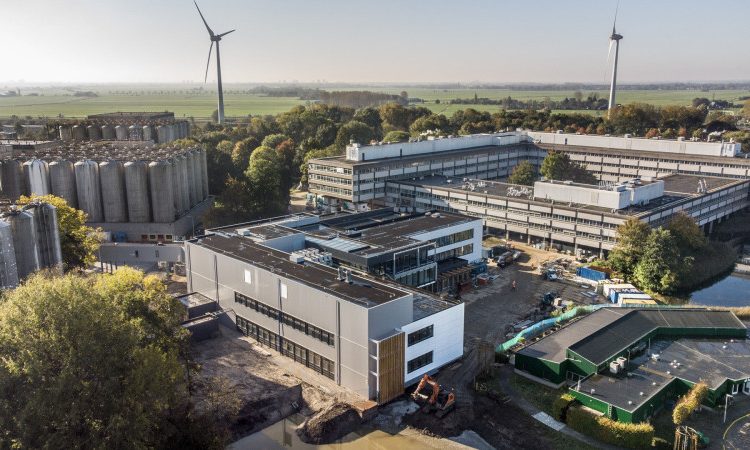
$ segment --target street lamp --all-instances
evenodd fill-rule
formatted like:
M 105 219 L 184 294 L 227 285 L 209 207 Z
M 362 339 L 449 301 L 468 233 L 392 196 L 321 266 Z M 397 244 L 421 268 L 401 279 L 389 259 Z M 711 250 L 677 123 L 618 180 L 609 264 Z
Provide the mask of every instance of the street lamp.
M 733 395 L 727 394 L 726 393 L 725 399 L 725 403 L 724 416 L 723 423 L 726 423 L 727 413 L 728 406 L 729 400 L 731 397 L 733 400 Z

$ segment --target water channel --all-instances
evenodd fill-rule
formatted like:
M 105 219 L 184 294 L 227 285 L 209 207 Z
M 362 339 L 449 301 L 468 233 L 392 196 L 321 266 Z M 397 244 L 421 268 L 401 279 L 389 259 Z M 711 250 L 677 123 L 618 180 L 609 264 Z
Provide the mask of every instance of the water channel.
M 735 307 L 750 306 L 750 275 L 735 273 L 730 273 L 729 275 L 716 281 L 711 285 L 692 292 L 689 296 L 689 304 L 715 306 L 722 306 Z

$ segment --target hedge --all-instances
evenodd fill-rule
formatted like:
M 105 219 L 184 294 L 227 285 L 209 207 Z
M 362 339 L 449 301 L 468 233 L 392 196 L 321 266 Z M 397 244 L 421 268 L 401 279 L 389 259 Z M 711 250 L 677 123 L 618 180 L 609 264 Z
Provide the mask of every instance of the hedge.
M 708 392 L 708 388 L 705 382 L 700 381 L 693 386 L 688 393 L 679 399 L 673 411 L 673 420 L 674 424 L 679 425 L 683 423 L 690 415 L 695 410 L 699 407 L 706 396 Z
M 566 393 L 555 399 L 552 406 L 552 410 L 553 416 L 556 420 L 565 422 L 566 411 L 571 404 L 573 402 L 577 399 L 569 394 Z
M 652 425 L 647 423 L 641 423 L 635 424 L 618 422 L 602 416 L 596 416 L 578 407 L 569 407 L 566 414 L 567 420 L 567 424 L 576 430 L 603 442 L 627 448 L 636 449 L 651 448 L 654 436 L 654 429 Z

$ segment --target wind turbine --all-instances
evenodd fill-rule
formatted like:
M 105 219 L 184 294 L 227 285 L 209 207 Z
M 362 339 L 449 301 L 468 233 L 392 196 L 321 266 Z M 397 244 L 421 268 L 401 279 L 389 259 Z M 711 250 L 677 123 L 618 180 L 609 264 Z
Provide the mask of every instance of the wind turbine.
M 218 84 L 218 123 L 221 124 L 224 122 L 224 104 L 221 73 L 220 56 L 219 43 L 223 37 L 235 31 L 234 29 L 217 35 L 212 30 L 207 23 L 195 0 L 193 1 L 205 26 L 210 36 L 211 44 L 209 51 L 204 80 L 204 84 L 206 83 L 212 50 L 215 42 L 216 46 L 217 80 Z
M 616 22 L 617 12 L 619 8 L 619 1 L 616 9 L 613 26 L 613 30 L 610 38 L 609 55 L 614 44 L 615 52 L 609 97 L 608 114 L 616 105 L 616 92 L 617 70 L 619 51 L 619 41 L 624 37 L 616 32 Z

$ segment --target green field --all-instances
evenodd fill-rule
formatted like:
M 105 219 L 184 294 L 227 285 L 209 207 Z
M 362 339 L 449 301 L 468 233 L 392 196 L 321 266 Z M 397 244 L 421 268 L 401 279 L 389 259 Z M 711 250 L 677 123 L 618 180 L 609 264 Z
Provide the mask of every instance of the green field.
M 25 95 L 18 97 L 0 97 L 0 117 L 20 116 L 45 117 L 83 117 L 90 114 L 118 111 L 172 111 L 179 117 L 208 118 L 216 108 L 216 93 L 172 86 L 119 86 L 77 87 L 82 90 L 87 89 L 97 92 L 98 97 L 76 97 L 71 95 L 73 88 L 40 88 L 21 91 Z M 450 115 L 457 110 L 472 106 L 478 109 L 493 112 L 501 110 L 500 106 L 488 105 L 449 105 L 447 101 L 457 98 L 487 97 L 493 99 L 501 99 L 509 96 L 517 100 L 544 99 L 558 100 L 575 95 L 573 90 L 559 90 L 449 89 L 408 88 L 363 86 L 359 87 L 344 87 L 326 86 L 325 90 L 368 90 L 396 94 L 406 89 L 411 98 L 420 98 L 426 101 L 423 105 L 435 112 Z M 307 102 L 293 97 L 270 97 L 239 92 L 248 87 L 228 85 L 225 95 L 226 115 L 231 117 L 277 113 L 287 111 L 292 107 Z M 738 97 L 750 95 L 750 91 L 732 90 L 701 91 L 697 90 L 623 90 L 618 93 L 618 103 L 643 102 L 658 105 L 676 104 L 689 105 L 694 97 L 705 97 L 739 102 Z M 583 91 L 584 97 L 594 91 L 601 97 L 608 97 L 608 92 L 604 90 Z M 28 96 L 27 92 L 35 92 L 39 96 Z M 434 103 L 439 99 L 441 104 Z

